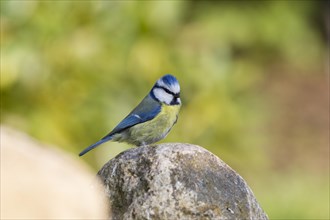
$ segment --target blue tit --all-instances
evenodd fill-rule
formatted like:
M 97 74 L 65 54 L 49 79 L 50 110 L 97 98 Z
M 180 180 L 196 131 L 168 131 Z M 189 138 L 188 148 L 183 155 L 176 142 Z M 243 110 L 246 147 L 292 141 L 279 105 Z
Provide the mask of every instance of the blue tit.
M 152 144 L 166 137 L 166 136 L 177 121 L 179 111 L 181 106 L 180 93 L 180 86 L 177 80 L 174 76 L 167 74 L 159 79 L 152 88 L 148 95 L 141 101 L 139 105 L 132 110 L 112 131 L 100 140 L 83 150 L 78 156 L 81 156 L 103 143 L 108 141 L 125 142 L 132 145 L 141 146 Z

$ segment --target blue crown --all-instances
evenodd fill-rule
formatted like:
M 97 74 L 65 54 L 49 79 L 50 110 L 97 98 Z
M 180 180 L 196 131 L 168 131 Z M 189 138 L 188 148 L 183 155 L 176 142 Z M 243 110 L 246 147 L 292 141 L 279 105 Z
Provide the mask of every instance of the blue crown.
M 160 79 L 166 84 L 169 85 L 173 85 L 178 84 L 178 83 L 177 79 L 172 75 L 169 74 L 165 75 Z

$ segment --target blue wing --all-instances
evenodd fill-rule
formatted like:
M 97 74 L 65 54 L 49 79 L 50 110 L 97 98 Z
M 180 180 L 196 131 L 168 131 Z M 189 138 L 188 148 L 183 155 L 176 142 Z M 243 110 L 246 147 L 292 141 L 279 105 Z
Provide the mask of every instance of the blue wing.
M 137 124 L 143 123 L 147 121 L 152 120 L 161 110 L 161 104 L 155 100 L 150 97 L 150 94 L 143 99 L 139 105 L 128 114 L 128 116 L 123 119 L 110 133 L 103 138 L 104 139 L 115 134 L 120 132 Z
M 107 135 L 97 142 L 88 147 L 82 151 L 79 155 L 80 156 L 84 155 L 85 154 L 91 150 L 95 148 L 101 144 L 112 139 L 114 134 L 118 133 L 137 124 L 145 122 L 153 119 L 161 110 L 161 105 L 156 101 L 149 95 L 147 95 L 135 109 L 134 108 L 130 114 L 126 117 Z

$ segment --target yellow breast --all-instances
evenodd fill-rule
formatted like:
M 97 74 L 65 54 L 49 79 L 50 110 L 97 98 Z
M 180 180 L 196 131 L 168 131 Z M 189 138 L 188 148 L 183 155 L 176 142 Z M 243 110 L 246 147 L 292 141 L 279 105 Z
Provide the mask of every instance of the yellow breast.
M 154 143 L 164 138 L 168 133 L 176 122 L 178 117 L 178 114 L 180 109 L 180 105 L 167 105 L 163 104 L 160 113 L 153 119 L 144 123 L 139 124 L 130 128 L 129 135 L 129 140 L 126 140 L 126 142 L 139 146 Z

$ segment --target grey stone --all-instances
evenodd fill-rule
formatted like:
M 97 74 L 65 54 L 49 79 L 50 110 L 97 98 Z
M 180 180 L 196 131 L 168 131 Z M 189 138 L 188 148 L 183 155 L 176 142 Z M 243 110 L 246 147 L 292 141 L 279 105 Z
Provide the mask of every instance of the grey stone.
M 256 200 L 251 190 L 243 179 L 233 170 L 220 159 L 205 149 L 194 145 L 177 143 L 170 143 L 152 146 L 148 146 L 130 149 L 120 154 L 105 164 L 98 174 L 104 183 L 106 188 L 106 193 L 110 201 L 112 219 L 233 219 L 269 219 Z

